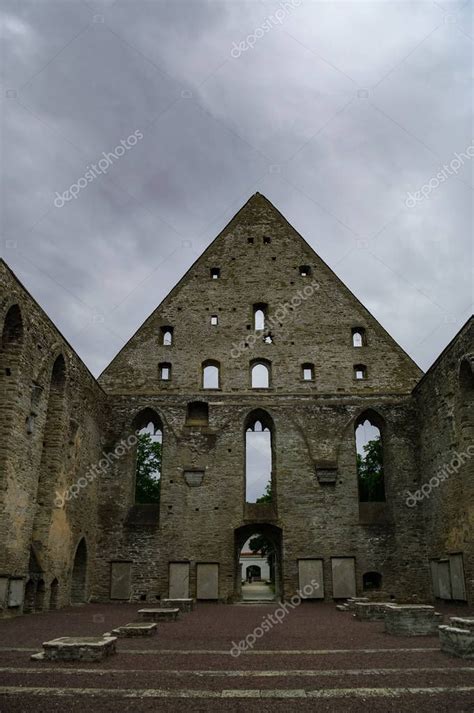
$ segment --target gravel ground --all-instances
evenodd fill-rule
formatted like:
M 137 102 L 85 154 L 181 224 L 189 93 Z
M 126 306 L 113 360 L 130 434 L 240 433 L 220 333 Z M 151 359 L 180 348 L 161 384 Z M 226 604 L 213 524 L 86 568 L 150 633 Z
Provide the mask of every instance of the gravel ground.
M 277 712 L 282 711 L 368 711 L 429 711 L 472 712 L 474 708 L 474 662 L 449 657 L 440 653 L 437 637 L 393 637 L 384 633 L 383 622 L 358 622 L 348 613 L 337 611 L 332 604 L 306 603 L 287 614 L 281 624 L 274 625 L 247 652 L 235 657 L 230 654 L 231 647 L 249 634 L 277 609 L 277 604 L 230 606 L 200 603 L 193 613 L 182 614 L 176 623 L 160 623 L 155 637 L 119 639 L 118 654 L 98 664 L 35 662 L 30 660 L 31 653 L 41 650 L 41 642 L 60 636 L 98 635 L 137 618 L 138 605 L 95 604 L 0 621 L 0 713 L 82 711 L 86 708 L 93 712 L 187 711 Z M 452 605 L 438 607 L 446 616 L 474 614 L 465 607 Z

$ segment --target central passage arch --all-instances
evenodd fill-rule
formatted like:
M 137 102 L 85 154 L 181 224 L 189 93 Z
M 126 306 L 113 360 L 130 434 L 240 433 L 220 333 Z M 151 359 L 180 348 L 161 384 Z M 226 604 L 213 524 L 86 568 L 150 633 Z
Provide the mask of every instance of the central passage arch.
M 268 523 L 250 523 L 242 526 L 234 530 L 235 572 L 234 599 L 238 601 L 242 599 L 242 577 L 240 561 L 241 552 L 244 545 L 250 538 L 260 536 L 268 543 L 269 549 L 270 570 L 271 574 L 270 577 L 274 591 L 274 599 L 279 601 L 282 596 L 283 590 L 282 545 L 282 529 L 276 526 Z

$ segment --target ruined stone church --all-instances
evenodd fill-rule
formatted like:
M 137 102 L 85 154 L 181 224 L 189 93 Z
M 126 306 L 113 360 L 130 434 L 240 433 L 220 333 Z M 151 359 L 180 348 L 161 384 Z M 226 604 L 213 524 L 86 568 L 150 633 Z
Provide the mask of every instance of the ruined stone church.
M 241 596 L 240 550 L 253 534 L 263 535 L 272 546 L 276 598 L 288 598 L 313 580 L 312 600 L 336 600 L 371 590 L 400 598 L 458 600 L 474 604 L 474 321 L 471 317 L 425 374 L 266 198 L 257 193 L 247 202 L 121 350 L 97 380 L 5 263 L 0 261 L 0 607 L 3 616 L 60 607 L 72 602 L 145 600 L 182 597 L 233 602 Z M 160 503 L 135 502 L 137 433 L 144 428 L 161 436 Z M 374 493 L 362 485 L 358 465 L 356 434 L 361 424 L 377 433 L 384 471 Z M 250 497 L 246 452 L 249 433 L 264 433 L 271 448 L 266 498 Z

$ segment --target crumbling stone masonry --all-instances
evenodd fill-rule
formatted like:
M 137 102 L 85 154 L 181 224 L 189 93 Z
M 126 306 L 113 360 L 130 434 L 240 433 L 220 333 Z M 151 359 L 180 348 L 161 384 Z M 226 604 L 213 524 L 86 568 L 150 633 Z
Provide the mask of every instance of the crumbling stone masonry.
M 274 545 L 277 595 L 287 598 L 311 581 L 317 581 L 312 598 L 338 599 L 365 594 L 364 587 L 376 585 L 385 597 L 474 601 L 473 495 L 474 429 L 474 321 L 472 317 L 425 375 L 274 207 L 258 193 L 244 205 L 96 381 L 45 314 L 2 261 L 0 267 L 0 605 L 5 615 L 60 606 L 72 601 L 132 599 L 158 603 L 160 598 L 236 600 L 240 595 L 239 550 L 248 537 L 260 531 Z M 386 499 L 366 503 L 360 499 L 355 454 L 355 426 L 367 417 L 382 433 Z M 135 431 L 151 422 L 164 433 L 160 505 L 135 504 Z M 245 431 L 256 418 L 272 433 L 272 502 L 245 502 Z M 252 388 L 252 368 L 262 365 L 269 386 Z M 208 388 L 204 377 L 207 366 L 218 376 L 217 388 Z M 263 332 L 255 328 L 257 310 L 266 317 Z

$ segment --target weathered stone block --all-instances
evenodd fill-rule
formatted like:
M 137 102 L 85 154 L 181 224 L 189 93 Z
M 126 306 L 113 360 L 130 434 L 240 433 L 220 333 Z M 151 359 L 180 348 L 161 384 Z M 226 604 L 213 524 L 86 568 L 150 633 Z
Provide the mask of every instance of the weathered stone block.
M 143 620 L 148 621 L 176 621 L 178 617 L 180 609 L 176 608 L 143 608 L 145 609 L 140 609 L 138 613 L 141 615 Z
M 356 602 L 354 605 L 355 617 L 359 620 L 383 620 L 384 618 L 387 607 L 393 604 L 390 602 Z
M 400 605 L 390 604 L 385 609 L 385 631 L 390 634 L 394 635 L 417 636 L 435 635 L 439 625 L 442 620 L 442 615 L 435 612 L 434 607 L 427 605 Z
M 182 612 L 190 612 L 194 610 L 195 600 L 191 598 L 167 598 L 161 600 L 161 604 L 166 608 L 178 608 Z
M 40 659 L 60 661 L 86 661 L 91 662 L 100 661 L 107 657 L 116 653 L 116 637 L 103 636 L 101 637 L 62 637 L 49 641 L 43 643 L 43 650 L 42 655 L 36 655 L 36 660 Z
M 354 611 L 355 607 L 355 604 L 359 602 L 368 602 L 370 598 L 366 597 L 352 597 L 348 598 L 345 604 L 345 605 L 349 611 Z
M 118 627 L 112 630 L 111 634 L 118 637 L 150 636 L 156 633 L 157 626 L 156 623 L 138 622 L 134 622 Z
M 442 625 L 438 627 L 441 650 L 445 653 L 462 658 L 470 659 L 474 658 L 474 630 L 459 628 L 446 625 Z
M 462 629 L 474 630 L 474 617 L 450 617 L 451 626 Z

